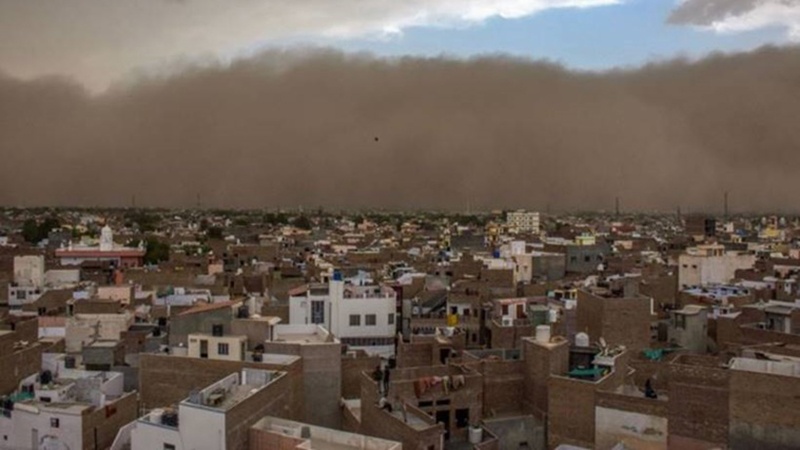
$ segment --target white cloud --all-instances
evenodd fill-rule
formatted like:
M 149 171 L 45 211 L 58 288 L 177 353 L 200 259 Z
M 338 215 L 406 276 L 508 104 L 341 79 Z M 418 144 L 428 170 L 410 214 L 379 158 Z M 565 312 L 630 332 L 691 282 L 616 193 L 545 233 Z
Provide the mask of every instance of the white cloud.
M 738 16 L 728 17 L 714 22 L 710 24 L 711 28 L 718 32 L 727 33 L 748 31 L 775 26 L 786 28 L 788 32 L 788 37 L 794 40 L 800 40 L 800 5 L 795 5 L 776 3 L 767 3 L 757 7 L 746 13 Z
M 71 75 L 93 88 L 101 88 L 134 68 L 167 62 L 179 57 L 184 58 L 230 54 L 258 42 L 295 38 L 347 39 L 357 37 L 396 34 L 410 27 L 425 26 L 448 27 L 476 24 L 493 17 L 520 18 L 553 8 L 586 8 L 621 3 L 625 0 L 230 0 L 160 0 L 140 1 L 94 0 L 0 0 L 0 69 L 18 76 L 29 77 L 55 73 Z
M 800 0 L 680 0 L 678 5 L 671 15 L 669 20 L 673 23 L 693 25 L 721 33 L 735 33 L 760 29 L 770 27 L 779 27 L 787 29 L 789 39 L 800 40 Z

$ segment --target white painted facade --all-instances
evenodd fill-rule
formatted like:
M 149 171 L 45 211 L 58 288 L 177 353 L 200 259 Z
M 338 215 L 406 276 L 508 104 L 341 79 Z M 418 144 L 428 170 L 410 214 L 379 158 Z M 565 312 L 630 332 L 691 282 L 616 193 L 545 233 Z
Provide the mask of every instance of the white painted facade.
M 706 286 L 712 284 L 728 284 L 734 279 L 736 270 L 752 268 L 756 261 L 756 256 L 748 253 L 726 252 L 722 245 L 710 245 L 687 249 L 686 253 L 679 256 L 679 284 L 681 288 L 696 286 Z
M 346 285 L 344 281 L 333 278 L 329 283 L 327 293 L 317 287 L 309 287 L 304 294 L 290 298 L 290 325 L 322 325 L 338 339 L 355 349 L 362 349 L 370 353 L 388 356 L 394 354 L 394 345 L 393 341 L 397 328 L 397 299 L 395 290 L 384 286 L 360 286 Z
M 0 448 L 21 449 L 70 450 L 83 448 L 82 433 L 82 412 L 89 407 L 85 405 L 75 405 L 67 407 L 50 407 L 40 404 L 32 405 L 21 403 L 16 403 L 8 418 L 5 414 L 0 417 Z
M 230 423 L 226 424 L 226 416 L 228 412 L 237 407 L 239 403 L 263 389 L 279 376 L 286 375 L 281 372 L 274 372 L 255 369 L 243 369 L 242 372 L 233 374 L 208 386 L 193 396 L 182 401 L 178 407 L 178 427 L 163 422 L 165 410 L 157 409 L 136 421 L 130 431 L 130 450 L 160 450 L 170 448 L 177 450 L 227 450 L 226 440 L 228 428 L 237 425 Z M 220 393 L 225 397 L 234 396 L 234 403 L 216 407 L 210 399 Z
M 667 450 L 668 424 L 668 419 L 663 417 L 601 407 L 595 407 L 595 441 L 597 448 L 611 448 L 619 442 L 623 442 L 631 448 L 657 450 Z

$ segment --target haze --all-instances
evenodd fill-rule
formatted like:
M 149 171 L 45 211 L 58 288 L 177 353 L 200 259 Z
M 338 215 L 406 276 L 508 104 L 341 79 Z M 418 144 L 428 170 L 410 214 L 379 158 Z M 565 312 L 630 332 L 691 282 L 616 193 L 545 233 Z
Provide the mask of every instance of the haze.
M 128 205 L 135 194 L 139 206 L 193 206 L 199 193 L 204 205 L 234 207 L 314 206 L 349 207 L 516 207 L 611 208 L 617 195 L 628 209 L 718 208 L 724 190 L 732 191 L 731 206 L 740 209 L 790 208 L 799 161 L 800 128 L 795 121 L 800 115 L 800 50 L 789 47 L 761 49 L 756 53 L 714 57 L 694 63 L 678 61 L 601 75 L 571 72 L 554 65 L 496 56 L 467 60 L 405 58 L 392 60 L 321 50 L 288 53 L 270 52 L 231 64 L 186 68 L 170 77 L 146 80 L 93 97 L 77 84 L 56 78 L 22 81 L 9 77 L 0 78 L 0 143 L 5 161 L 0 168 L 0 203 L 18 205 Z

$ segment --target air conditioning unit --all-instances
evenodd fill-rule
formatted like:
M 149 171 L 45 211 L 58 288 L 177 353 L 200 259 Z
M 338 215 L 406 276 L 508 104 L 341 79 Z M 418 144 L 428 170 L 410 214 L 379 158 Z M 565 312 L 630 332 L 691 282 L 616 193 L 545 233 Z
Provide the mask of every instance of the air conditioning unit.
M 502 326 L 506 327 L 510 327 L 513 326 L 513 322 L 514 322 L 513 318 L 509 316 L 503 316 L 502 319 Z

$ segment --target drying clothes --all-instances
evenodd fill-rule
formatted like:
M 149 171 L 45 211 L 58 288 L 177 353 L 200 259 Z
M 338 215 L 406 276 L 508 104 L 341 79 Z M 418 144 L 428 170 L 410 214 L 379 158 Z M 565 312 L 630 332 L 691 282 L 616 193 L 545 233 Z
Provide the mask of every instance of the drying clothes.
M 449 395 L 449 391 L 451 380 L 449 376 L 445 376 L 443 377 L 442 378 L 442 383 L 443 391 L 445 395 Z
M 453 390 L 458 390 L 462 388 L 466 384 L 464 375 L 456 375 L 452 377 L 452 383 L 451 385 Z
M 418 379 L 414 383 L 414 389 L 416 397 L 419 398 L 429 391 L 431 387 L 435 385 L 435 377 L 423 377 Z

